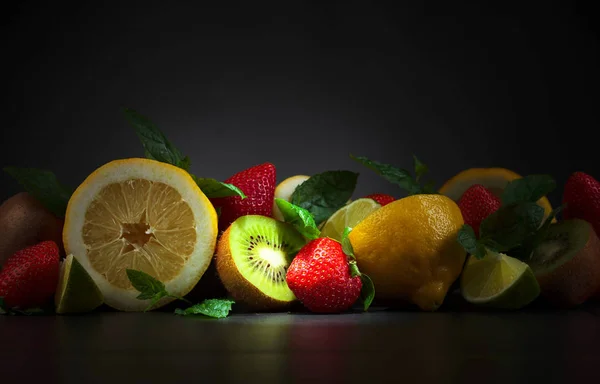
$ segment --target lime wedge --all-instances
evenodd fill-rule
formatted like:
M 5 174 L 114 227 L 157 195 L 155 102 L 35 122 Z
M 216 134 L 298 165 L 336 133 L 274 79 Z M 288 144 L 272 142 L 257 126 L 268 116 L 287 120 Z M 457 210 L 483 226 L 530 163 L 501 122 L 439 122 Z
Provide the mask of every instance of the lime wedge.
M 321 229 L 321 237 L 329 237 L 338 241 L 341 241 L 345 227 L 354 227 L 360 222 L 373 212 L 382 206 L 371 198 L 360 198 L 353 201 L 339 209 L 324 223 Z
M 93 280 L 88 273 L 78 261 L 74 258 L 72 254 L 69 254 L 62 263 L 59 282 L 55 297 L 56 313 L 59 314 L 91 312 L 103 303 L 103 295 Z
M 502 309 L 518 309 L 527 305 L 537 298 L 540 293 L 540 288 L 536 278 L 529 266 L 524 262 L 501 253 L 488 252 L 482 260 L 471 255 L 468 260 L 461 275 L 460 285 L 463 298 L 473 304 Z

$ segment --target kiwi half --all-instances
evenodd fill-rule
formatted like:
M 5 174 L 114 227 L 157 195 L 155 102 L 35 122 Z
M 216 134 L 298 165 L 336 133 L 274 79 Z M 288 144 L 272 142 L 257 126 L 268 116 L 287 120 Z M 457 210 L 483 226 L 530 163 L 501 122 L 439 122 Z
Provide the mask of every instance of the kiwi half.
M 580 219 L 568 219 L 551 225 L 544 241 L 537 246 L 532 255 L 531 259 L 528 263 L 536 276 L 540 285 L 543 297 L 553 304 L 564 307 L 573 307 L 581 304 L 594 295 L 600 287 L 600 241 L 592 227 L 588 222 Z
M 269 310 L 273 311 L 286 309 L 297 299 L 286 283 L 286 273 L 293 257 L 305 243 L 304 237 L 294 228 L 288 224 L 269 217 L 258 215 L 248 215 L 240 217 L 230 225 L 220 238 L 217 245 L 216 262 L 216 267 L 219 277 L 227 291 L 237 303 L 241 304 L 249 310 L 262 311 Z

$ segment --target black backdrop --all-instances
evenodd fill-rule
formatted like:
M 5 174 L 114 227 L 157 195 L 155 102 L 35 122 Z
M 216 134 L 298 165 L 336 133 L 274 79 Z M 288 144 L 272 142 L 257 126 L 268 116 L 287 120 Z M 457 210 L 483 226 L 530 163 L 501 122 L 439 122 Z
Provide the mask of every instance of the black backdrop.
M 119 110 L 128 106 L 150 117 L 192 161 L 192 171 L 198 175 L 223 179 L 242 169 L 268 160 L 276 164 L 279 180 L 294 174 L 312 174 L 333 168 L 361 171 L 355 198 L 371 192 L 387 192 L 400 196 L 404 193 L 348 158 L 349 152 L 410 168 L 413 153 L 429 166 L 438 186 L 458 171 L 471 167 L 503 166 L 523 174 L 552 173 L 560 187 L 549 196 L 555 204 L 560 198 L 560 188 L 570 173 L 579 169 L 600 177 L 597 143 L 592 137 L 598 126 L 598 36 L 592 13 L 574 1 L 559 5 L 487 5 L 450 2 L 396 2 L 394 7 L 365 2 L 247 2 L 243 5 L 143 1 L 114 3 L 100 2 L 64 4 L 21 1 L 2 10 L 2 98 L 0 106 L 2 131 L 0 164 L 52 169 L 63 183 L 74 187 L 97 167 L 111 159 L 144 155 L 140 144 Z M 21 189 L 7 174 L 0 175 L 0 197 L 4 199 Z

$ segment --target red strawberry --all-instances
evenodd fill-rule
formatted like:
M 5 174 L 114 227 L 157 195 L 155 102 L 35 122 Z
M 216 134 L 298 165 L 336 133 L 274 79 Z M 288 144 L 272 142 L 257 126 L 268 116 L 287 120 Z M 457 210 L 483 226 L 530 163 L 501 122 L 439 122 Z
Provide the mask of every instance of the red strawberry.
M 501 200 L 489 190 L 482 185 L 478 184 L 474 184 L 466 190 L 458 201 L 458 205 L 463 216 L 464 222 L 473 228 L 476 236 L 479 236 L 479 228 L 482 221 L 501 207 Z
M 221 211 L 219 219 L 219 231 L 225 231 L 229 225 L 238 218 L 245 215 L 255 215 L 272 216 L 272 212 L 276 182 L 276 170 L 274 164 L 266 162 L 237 173 L 224 182 L 234 185 L 244 192 L 247 198 L 243 199 L 239 196 L 231 196 L 223 198 L 213 198 L 211 201 L 215 207 L 219 207 Z
M 348 259 L 344 253 L 340 243 L 330 238 L 319 238 L 311 241 L 303 247 L 295 257 L 289 267 L 286 276 L 288 286 L 304 306 L 313 312 L 326 313 L 339 313 L 347 310 L 355 303 L 359 296 L 362 288 L 362 282 L 359 276 L 351 277 Z
M 591 176 L 583 172 L 575 172 L 568 178 L 563 191 L 563 203 L 565 206 L 563 210 L 563 219 L 578 218 L 587 221 L 591 224 L 597 234 L 600 235 L 600 182 Z
M 382 206 L 384 206 L 396 200 L 393 196 L 386 194 L 372 194 L 364 197 L 366 198 L 370 198 L 374 200 L 380 204 Z
M 0 295 L 4 300 L 6 306 L 10 308 L 29 309 L 42 306 L 52 300 L 58 284 L 60 267 L 59 258 L 59 249 L 56 243 L 52 241 L 44 241 L 37 244 L 18 251 L 7 260 L 0 272 Z

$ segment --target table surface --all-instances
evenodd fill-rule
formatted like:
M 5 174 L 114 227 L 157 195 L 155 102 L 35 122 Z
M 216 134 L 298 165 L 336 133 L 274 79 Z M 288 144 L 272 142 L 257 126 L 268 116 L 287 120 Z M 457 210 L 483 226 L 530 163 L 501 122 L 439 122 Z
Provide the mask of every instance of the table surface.
M 179 379 L 200 382 L 210 379 L 219 382 L 372 382 L 478 382 L 519 383 L 539 379 L 543 382 L 597 382 L 600 359 L 600 306 L 586 306 L 582 308 L 566 310 L 532 308 L 515 312 L 489 311 L 442 311 L 431 313 L 373 308 L 370 312 L 333 315 L 320 315 L 304 313 L 233 314 L 223 319 L 175 316 L 172 312 L 124 313 L 107 311 L 73 316 L 0 316 L 0 337 L 4 347 L 0 352 L 1 378 L 38 379 L 48 382 L 168 382 Z

